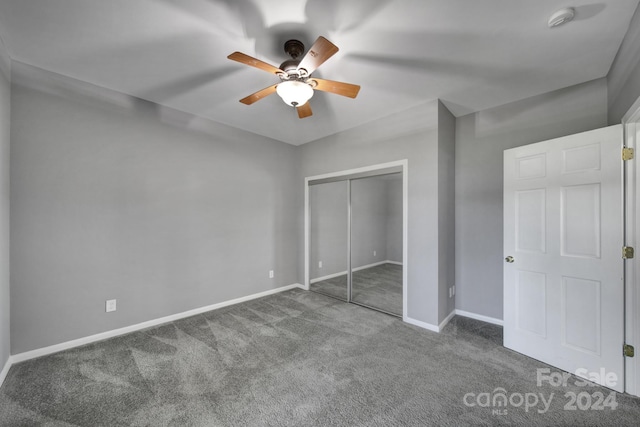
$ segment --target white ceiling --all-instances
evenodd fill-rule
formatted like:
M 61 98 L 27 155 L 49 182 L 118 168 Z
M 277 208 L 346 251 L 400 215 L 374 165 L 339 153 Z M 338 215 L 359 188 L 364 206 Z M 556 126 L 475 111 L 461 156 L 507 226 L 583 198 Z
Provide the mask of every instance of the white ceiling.
M 281 0 L 0 0 L 0 36 L 13 60 L 282 141 L 297 145 L 324 137 L 439 98 L 458 116 L 606 76 L 627 30 L 638 0 Z M 277 66 L 287 58 L 282 46 L 287 39 L 298 38 L 308 47 L 322 34 L 341 49 L 312 75 L 363 86 L 356 100 L 317 91 L 311 101 L 314 116 L 303 120 L 274 94 L 248 107 L 237 100 L 278 81 L 274 75 L 226 59 L 231 52 L 240 51 Z M 564 26 L 549 30 L 546 22 L 553 11 L 566 6 L 576 7 L 576 20 Z

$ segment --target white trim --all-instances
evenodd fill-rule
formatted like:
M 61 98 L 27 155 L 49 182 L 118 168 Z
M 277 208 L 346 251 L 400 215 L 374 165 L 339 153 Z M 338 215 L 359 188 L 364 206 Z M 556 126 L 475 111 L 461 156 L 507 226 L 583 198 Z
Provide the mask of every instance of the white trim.
M 353 267 L 353 272 L 355 272 L 375 267 L 380 265 L 389 264 L 401 266 L 404 265 L 400 262 L 386 260 L 370 264 L 354 268 Z M 309 280 L 311 284 L 341 276 L 348 274 L 347 270 L 339 272 L 330 274 L 312 279 Z
M 9 357 L 0 373 L 0 387 L 1 387 L 11 367 L 15 361 L 14 361 L 12 356 L 9 356 Z
M 439 326 L 437 326 L 405 316 L 403 319 L 404 322 L 412 325 L 420 327 L 424 329 L 432 331 L 437 333 L 441 332 Z
M 503 327 L 503 320 L 498 319 L 461 310 L 455 309 L 437 326 L 411 318 L 407 316 L 403 317 L 403 321 L 410 324 L 435 332 L 441 332 L 444 328 L 451 320 L 453 317 L 457 315 L 474 319 L 498 325 Z
M 490 323 L 497 325 L 502 326 L 504 325 L 504 321 L 500 319 L 490 317 L 457 309 L 456 309 L 454 314 L 461 316 Z
M 374 267 L 388 263 L 388 261 L 380 261 L 371 264 L 365 265 L 358 267 L 353 268 L 353 272 L 359 271 Z
M 408 178 L 409 174 L 408 165 L 408 160 L 402 160 L 403 168 L 403 242 L 403 262 L 402 260 L 403 268 L 403 317 L 408 318 L 408 243 L 409 218 L 408 211 L 409 196 L 408 189 Z
M 353 302 L 353 268 L 352 261 L 353 263 L 352 250 L 352 222 L 353 218 L 352 213 L 352 180 L 346 181 L 347 187 L 347 249 L 346 253 L 347 255 L 347 268 L 348 272 L 347 281 L 347 293 L 346 302 Z
M 634 124 L 640 120 L 640 96 L 625 114 L 622 119 L 622 124 L 625 125 L 630 124 Z
M 316 278 L 310 280 L 310 284 L 313 284 L 322 281 L 345 275 L 349 272 L 345 271 L 343 271 L 327 275 Z
M 345 177 L 366 172 L 370 172 L 383 169 L 387 169 L 400 166 L 406 167 L 407 160 L 392 161 L 391 162 L 373 165 L 357 168 L 333 172 L 312 176 L 305 178 L 307 185 L 309 181 L 313 181 L 331 178 Z
M 309 270 L 310 256 L 309 252 L 310 232 L 309 230 L 310 226 L 309 197 L 309 184 L 310 178 L 306 176 L 304 186 L 304 279 L 303 286 L 305 290 L 309 290 L 310 284 L 310 274 Z
M 303 289 L 309 290 L 310 280 L 309 265 L 310 267 L 310 252 L 309 247 L 310 239 L 309 230 L 310 224 L 309 201 L 309 182 L 317 180 L 353 175 L 359 173 L 368 172 L 401 166 L 402 167 L 403 189 L 403 262 L 403 319 L 410 319 L 407 317 L 408 305 L 408 231 L 409 227 L 408 220 L 408 160 L 404 159 L 396 161 L 341 171 L 328 173 L 320 175 L 305 177 L 304 198 L 304 278 Z M 425 329 L 436 328 L 436 326 L 430 325 Z
M 634 148 L 636 152 L 636 159 L 624 162 L 625 175 L 624 180 L 625 213 L 624 224 L 624 245 L 637 248 L 639 215 L 638 198 L 637 192 L 639 187 L 639 176 L 636 170 L 636 164 L 638 156 L 638 144 L 637 137 L 640 130 L 640 97 L 624 116 L 622 120 L 624 134 L 623 143 L 625 147 Z M 640 258 L 624 261 L 625 300 L 625 342 L 638 348 L 640 344 L 640 330 L 637 326 L 640 321 L 640 289 L 636 279 L 640 266 Z M 625 358 L 624 362 L 625 368 L 625 379 L 624 384 L 625 392 L 640 397 L 640 358 Z
M 359 271 L 381 265 L 387 264 L 398 265 L 400 266 L 404 265 L 400 262 L 385 260 L 355 268 L 354 267 L 353 272 Z M 309 280 L 310 284 L 311 284 L 341 276 L 345 275 L 349 272 L 345 271 L 338 272 L 312 279 Z
M 456 309 L 452 310 L 450 314 L 438 325 L 439 331 L 442 331 L 444 328 L 451 320 L 456 314 Z
M 129 326 L 93 335 L 42 348 L 21 353 L 11 356 L 11 363 L 13 364 L 62 351 L 114 337 L 152 327 L 221 308 L 282 292 L 296 288 L 304 288 L 300 283 L 290 285 L 254 294 L 215 304 L 152 320 Z

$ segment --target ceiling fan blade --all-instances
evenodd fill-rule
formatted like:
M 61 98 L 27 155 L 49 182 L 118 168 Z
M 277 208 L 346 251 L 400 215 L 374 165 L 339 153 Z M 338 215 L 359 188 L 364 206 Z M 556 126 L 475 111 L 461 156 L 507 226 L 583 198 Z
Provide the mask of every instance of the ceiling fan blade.
M 314 80 L 317 84 L 315 89 L 340 95 L 352 98 L 354 98 L 357 96 L 361 86 L 352 84 L 328 80 L 315 78 L 311 80 Z
M 276 92 L 276 88 L 277 84 L 263 89 L 256 92 L 240 100 L 240 102 L 246 105 L 250 105 L 262 99 L 263 98 Z
M 297 112 L 300 119 L 308 117 L 312 115 L 312 110 L 309 102 L 306 102 L 305 104 L 299 107 L 296 107 Z
M 306 54 L 300 62 L 298 66 L 299 69 L 304 68 L 309 75 L 323 63 L 336 53 L 338 52 L 339 48 L 325 38 L 320 36 Z
M 281 69 L 255 58 L 240 52 L 235 52 L 230 54 L 227 58 L 241 63 L 247 65 L 278 75 L 278 74 L 285 73 Z

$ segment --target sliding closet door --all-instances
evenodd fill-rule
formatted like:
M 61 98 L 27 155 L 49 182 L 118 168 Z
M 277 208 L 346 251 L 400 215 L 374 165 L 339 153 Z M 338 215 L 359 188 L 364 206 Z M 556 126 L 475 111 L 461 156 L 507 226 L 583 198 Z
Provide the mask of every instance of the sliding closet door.
M 402 225 L 402 173 L 391 174 L 351 180 L 351 232 L 352 302 L 380 310 L 391 314 L 402 315 Z
M 309 185 L 309 218 L 310 222 L 309 233 L 309 267 L 310 289 L 348 302 L 348 192 L 349 188 L 347 180 L 327 183 Z

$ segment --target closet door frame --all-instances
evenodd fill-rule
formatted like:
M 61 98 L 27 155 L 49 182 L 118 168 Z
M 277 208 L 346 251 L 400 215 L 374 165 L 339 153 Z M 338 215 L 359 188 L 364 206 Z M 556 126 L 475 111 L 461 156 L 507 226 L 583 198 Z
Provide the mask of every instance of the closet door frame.
M 358 168 L 305 177 L 304 196 L 304 279 L 303 289 L 310 290 L 310 215 L 309 186 L 326 182 L 343 181 L 354 179 L 400 172 L 402 173 L 403 225 L 402 229 L 403 239 L 403 279 L 403 290 L 402 317 L 406 322 L 407 316 L 408 286 L 407 274 L 408 270 L 408 159 Z M 347 263 L 350 281 L 351 263 L 351 257 L 350 248 L 348 248 L 348 258 Z M 351 301 L 351 283 L 348 283 L 348 300 Z M 351 207 L 349 202 L 349 219 L 351 214 Z M 348 189 L 350 199 L 351 184 Z M 351 232 L 349 220 L 349 236 Z

